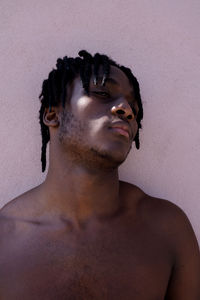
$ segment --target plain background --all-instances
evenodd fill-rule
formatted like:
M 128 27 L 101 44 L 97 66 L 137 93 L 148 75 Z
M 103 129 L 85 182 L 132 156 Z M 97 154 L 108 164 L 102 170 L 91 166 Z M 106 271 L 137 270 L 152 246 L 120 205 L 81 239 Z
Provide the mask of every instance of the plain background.
M 134 183 L 153 196 L 170 200 L 183 209 L 189 218 L 198 239 L 200 242 L 200 228 L 199 224 L 200 210 L 200 105 L 199 97 L 200 93 L 199 81 L 200 77 L 200 0 L 100 0 L 65 0 L 43 0 L 39 1 L 15 0 L 0 0 L 0 102 L 1 106 L 0 131 L 1 146 L 0 151 L 0 200 L 2 206 L 16 196 L 41 183 L 46 175 L 41 173 L 40 156 L 41 140 L 38 120 L 39 102 L 38 98 L 43 80 L 47 78 L 49 72 L 55 67 L 56 59 L 66 55 L 77 56 L 79 50 L 85 49 L 93 54 L 97 52 L 104 53 L 110 56 L 119 63 L 131 68 L 138 79 L 140 83 L 144 109 L 143 128 L 141 134 L 141 148 L 138 152 L 134 146 L 127 160 L 120 168 L 120 178 L 126 181 Z

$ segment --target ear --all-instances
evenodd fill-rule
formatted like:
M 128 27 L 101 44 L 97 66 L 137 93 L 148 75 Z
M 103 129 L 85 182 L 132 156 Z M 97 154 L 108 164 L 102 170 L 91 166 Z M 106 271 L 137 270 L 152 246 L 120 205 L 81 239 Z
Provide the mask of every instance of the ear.
M 45 111 L 43 117 L 43 122 L 46 126 L 51 127 L 58 127 L 59 125 L 58 113 L 52 106 L 51 111 L 48 110 L 50 109 L 45 109 Z

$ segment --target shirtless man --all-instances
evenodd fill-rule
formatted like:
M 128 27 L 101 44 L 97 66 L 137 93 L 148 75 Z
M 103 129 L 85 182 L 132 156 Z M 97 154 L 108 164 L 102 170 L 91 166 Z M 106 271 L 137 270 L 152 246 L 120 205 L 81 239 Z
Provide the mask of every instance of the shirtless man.
M 42 152 L 42 167 L 44 172 L 46 161 L 46 146 L 50 138 L 50 154 L 48 174 L 44 183 L 18 197 L 3 207 L 0 213 L 0 300 L 60 300 L 64 299 L 99 300 L 200 300 L 200 257 L 198 244 L 190 222 L 184 212 L 174 204 L 169 201 L 151 197 L 134 185 L 118 180 L 118 166 L 125 160 L 133 141 L 139 149 L 139 130 L 142 117 L 142 107 L 138 82 L 129 69 L 118 65 L 105 56 L 98 55 L 92 56 L 83 50 L 76 59 L 66 58 L 57 60 L 57 69 L 50 73 L 48 80 L 44 81 L 41 97 L 40 119 L 43 143 Z

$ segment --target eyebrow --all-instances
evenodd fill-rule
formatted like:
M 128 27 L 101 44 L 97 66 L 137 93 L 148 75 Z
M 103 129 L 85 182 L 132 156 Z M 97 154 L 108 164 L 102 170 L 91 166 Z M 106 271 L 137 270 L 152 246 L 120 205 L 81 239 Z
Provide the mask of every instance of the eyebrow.
M 108 78 L 106 78 L 105 84 L 108 83 L 110 83 L 114 85 L 119 85 L 119 82 L 118 82 L 114 79 L 110 77 Z M 99 80 L 102 81 L 103 77 L 99 77 Z
M 108 77 L 107 79 L 106 77 L 105 86 L 106 84 L 106 83 L 110 83 L 114 85 L 117 85 L 118 87 L 119 83 L 119 82 L 114 79 L 110 77 Z M 134 95 L 134 90 L 132 90 L 130 94 L 132 97 L 133 95 L 133 101 L 135 102 L 136 101 Z M 99 79 L 98 80 L 102 81 L 103 77 L 101 76 L 97 78 Z

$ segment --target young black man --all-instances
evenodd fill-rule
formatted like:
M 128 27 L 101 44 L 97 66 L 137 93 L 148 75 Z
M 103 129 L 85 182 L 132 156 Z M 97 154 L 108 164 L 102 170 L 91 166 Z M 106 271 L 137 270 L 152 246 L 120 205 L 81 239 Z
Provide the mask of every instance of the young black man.
M 41 185 L 21 195 L 4 206 L 0 213 L 0 238 L 1 242 L 0 253 L 0 299 L 5 300 L 21 299 L 34 300 L 57 299 L 132 300 L 200 300 L 200 257 L 198 244 L 192 227 L 185 213 L 177 206 L 169 201 L 151 197 L 136 186 L 119 180 L 118 175 L 118 167 L 126 158 L 134 142 L 139 150 L 139 134 L 143 112 L 138 81 L 129 69 L 116 63 L 105 55 L 97 53 L 93 56 L 83 49 L 75 59 L 66 57 L 57 60 L 56 69 L 52 70 L 43 84 L 41 97 L 40 121 L 42 137 L 42 171 L 46 169 L 46 145 L 50 143 L 49 167 L 46 179 Z

